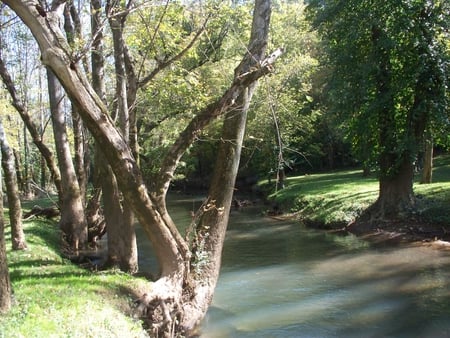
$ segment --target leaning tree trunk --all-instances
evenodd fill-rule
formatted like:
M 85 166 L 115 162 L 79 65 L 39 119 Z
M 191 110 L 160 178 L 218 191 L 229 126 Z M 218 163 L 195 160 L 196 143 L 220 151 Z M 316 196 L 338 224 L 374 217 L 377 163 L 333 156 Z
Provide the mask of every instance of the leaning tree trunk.
M 48 68 L 47 73 L 51 113 L 56 150 L 62 178 L 62 195 L 60 198 L 61 203 L 60 208 L 61 214 L 60 225 L 70 249 L 75 251 L 83 247 L 87 244 L 87 224 L 84 211 L 83 201 L 71 155 L 70 148 L 65 127 L 66 123 L 64 113 L 62 106 L 64 97 L 62 87 L 53 72 Z
M 230 111 L 226 114 L 222 130 L 222 134 L 214 172 L 206 203 L 203 207 L 201 218 L 198 225 L 194 224 L 195 230 L 193 240 L 192 255 L 188 287 L 185 291 L 191 294 L 190 300 L 183 305 L 182 327 L 187 331 L 192 330 L 197 326 L 203 318 L 211 302 L 219 274 L 221 263 L 222 249 L 228 222 L 229 215 L 239 163 L 246 123 L 248 105 L 252 96 L 254 85 L 246 89 L 239 98 L 239 105 L 237 110 Z
M 17 180 L 14 155 L 12 150 L 9 146 L 4 130 L 2 122 L 0 120 L 0 142 L 2 158 L 2 166 L 4 173 L 4 177 L 8 199 L 9 215 L 11 226 L 11 230 L 12 246 L 13 250 L 22 250 L 27 248 L 22 222 L 22 210 Z
M 2 176 L 0 171 L 0 313 L 4 313 L 8 312 L 11 307 L 11 289 L 10 278 L 8 268 L 6 250 L 4 222 L 3 197 L 2 188 Z
M 204 317 L 212 299 L 220 270 L 223 244 L 228 223 L 230 209 L 233 197 L 235 182 L 238 171 L 249 106 L 257 82 L 256 81 L 245 87 L 236 100 L 236 105 L 225 114 L 220 144 L 213 176 L 208 195 L 208 199 L 201 212 L 199 223 L 195 225 L 189 277 L 184 292 L 190 296 L 188 301 L 183 304 L 181 327 L 188 333 L 196 328 Z M 256 0 L 250 42 L 248 49 L 252 58 L 244 60 L 234 72 L 237 77 L 244 73 L 248 72 L 253 65 L 262 61 L 267 47 L 268 32 L 271 13 L 271 2 L 264 0 Z
M 79 67 L 78 60 L 73 59 L 58 25 L 57 8 L 63 2 L 54 2 L 55 7 L 47 13 L 37 0 L 3 0 L 14 11 L 32 31 L 40 47 L 44 64 L 52 68 L 65 88 L 73 103 L 77 105 L 80 115 L 107 159 L 116 177 L 118 185 L 126 201 L 133 210 L 144 230 L 151 242 L 161 269 L 158 281 L 153 284 L 151 290 L 143 297 L 154 315 L 160 313 L 160 320 L 153 328 L 167 328 L 167 323 L 173 322 L 172 311 L 184 318 L 180 305 L 186 300 L 182 298 L 191 256 L 188 245 L 176 228 L 166 210 L 160 206 L 163 201 L 175 169 L 181 157 L 202 129 L 213 120 L 228 111 L 234 110 L 239 97 L 260 78 L 271 71 L 273 62 L 281 54 L 281 50 L 261 61 L 258 57 L 261 49 L 266 47 L 266 42 L 251 41 L 244 58 L 235 73 L 235 78 L 226 92 L 215 102 L 209 105 L 194 118 L 180 135 L 163 162 L 157 186 L 161 190 L 154 190 L 154 194 L 149 194 L 140 171 L 129 147 L 109 116 L 105 106 L 89 84 Z M 254 13 L 262 18 L 270 13 L 270 0 L 256 0 Z M 254 20 L 254 24 L 262 24 L 268 27 L 268 20 Z M 252 34 L 253 39 L 259 38 Z M 186 330 L 193 329 L 187 326 Z M 198 322 L 199 319 L 190 322 Z

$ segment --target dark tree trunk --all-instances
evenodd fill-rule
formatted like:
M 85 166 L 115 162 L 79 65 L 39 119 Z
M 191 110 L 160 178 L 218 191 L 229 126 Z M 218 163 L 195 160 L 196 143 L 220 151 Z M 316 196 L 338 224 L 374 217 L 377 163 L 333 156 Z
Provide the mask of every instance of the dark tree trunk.
M 56 150 L 62 178 L 62 196 L 60 196 L 60 206 L 61 214 L 60 225 L 70 249 L 75 250 L 84 247 L 87 243 L 87 225 L 81 193 L 71 155 L 70 151 L 70 147 L 65 127 L 66 123 L 62 103 L 64 97 L 62 87 L 52 71 L 48 68 L 47 72 L 51 113 Z
M 404 212 L 411 209 L 414 204 L 413 185 L 413 177 L 414 171 L 411 153 L 408 149 L 399 153 L 397 149 L 399 140 L 393 131 L 396 121 L 393 113 L 394 103 L 391 85 L 390 56 L 390 52 L 384 44 L 385 38 L 383 31 L 378 27 L 374 26 L 372 29 L 372 39 L 374 51 L 374 58 L 378 63 L 378 71 L 376 75 L 376 79 L 378 99 L 381 103 L 378 112 L 378 120 L 380 151 L 379 160 L 380 171 L 379 187 L 379 196 L 374 206 L 370 208 L 371 218 L 382 218 L 380 219 L 395 217 Z
M 8 199 L 9 215 L 11 226 L 11 232 L 12 246 L 13 250 L 22 250 L 27 248 L 22 223 L 22 210 L 16 174 L 15 161 L 13 152 L 9 146 L 4 130 L 2 122 L 0 120 L 0 140 L 2 159 L 2 166 L 4 173 L 4 178 Z
M 10 279 L 7 261 L 6 248 L 5 237 L 4 220 L 3 199 L 3 195 L 1 187 L 2 185 L 1 172 L 0 174 L 0 313 L 5 313 L 9 311 L 11 307 L 11 288 Z
M 380 213 L 376 216 L 382 219 L 394 217 L 394 218 L 405 212 L 408 212 L 414 204 L 415 201 L 413 191 L 413 184 L 414 168 L 410 159 L 406 158 L 400 166 L 398 163 L 391 163 L 391 167 L 398 167 L 396 175 L 381 177 L 379 183 L 379 196 L 376 205 Z

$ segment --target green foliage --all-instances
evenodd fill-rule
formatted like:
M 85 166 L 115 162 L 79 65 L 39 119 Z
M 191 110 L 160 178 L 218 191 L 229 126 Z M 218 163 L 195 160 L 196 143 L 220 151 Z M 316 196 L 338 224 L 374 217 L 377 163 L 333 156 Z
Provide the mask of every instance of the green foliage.
M 429 128 L 434 122 L 434 134 L 440 128 L 448 126 L 447 105 L 445 90 L 448 82 L 448 53 L 445 49 L 443 36 L 448 36 L 448 22 L 449 4 L 443 1 L 431 2 L 418 0 L 402 2 L 394 1 L 386 1 L 381 4 L 368 1 L 310 1 L 309 12 L 311 20 L 318 29 L 323 40 L 327 52 L 322 62 L 330 66 L 327 88 L 327 108 L 344 122 L 348 138 L 352 143 L 356 154 L 361 161 L 376 162 L 380 153 L 389 152 L 401 158 L 407 152 L 413 157 L 421 143 L 422 134 L 421 130 Z M 390 115 L 388 122 L 380 118 L 381 110 Z
M 314 84 L 314 75 L 318 67 L 317 52 L 318 41 L 315 33 L 310 30 L 304 15 L 304 4 L 284 1 L 275 3 L 272 15 L 270 51 L 279 47 L 285 47 L 285 52 L 276 65 L 273 76 L 267 77 L 262 80 L 254 101 L 253 109 L 250 113 L 246 144 L 243 156 L 251 159 L 249 163 L 249 171 L 258 172 L 262 178 L 280 168 L 309 169 L 314 158 L 319 158 L 323 156 L 323 143 L 313 138 L 314 132 L 323 114 L 312 105 L 316 91 Z
M 4 127 L 6 137 L 11 148 L 18 150 L 20 149 L 20 144 L 22 143 L 21 136 L 23 125 L 21 120 L 19 116 L 14 108 L 8 101 L 4 99 L 0 99 L 0 119 Z
M 219 97 L 229 85 L 233 77 L 233 69 L 244 51 L 248 38 L 243 35 L 248 33 L 251 22 L 251 13 L 249 5 L 236 5 L 220 1 L 208 1 L 204 3 L 168 2 L 167 6 L 151 5 L 142 7 L 131 16 L 127 41 L 136 63 L 141 66 L 139 76 L 143 78 L 154 69 L 158 69 L 185 49 L 204 25 L 204 31 L 193 46 L 180 58 L 159 72 L 140 92 L 136 108 L 139 121 L 139 139 L 142 157 L 142 167 L 148 180 L 158 170 L 160 162 L 169 147 L 191 119 L 202 109 Z M 177 177 L 185 177 L 195 170 L 198 161 L 187 153 L 184 157 L 182 164 L 178 170 Z M 211 134 L 215 134 L 217 124 L 199 136 L 199 141 L 189 154 L 203 154 L 202 149 Z M 206 159 L 210 163 L 214 157 Z
M 104 272 L 90 272 L 75 265 L 59 256 L 59 233 L 54 222 L 35 220 L 24 223 L 28 249 L 23 251 L 12 251 L 8 245 L 8 261 L 14 295 L 14 304 L 10 313 L 0 318 L 0 337 L 137 337 L 147 337 L 140 323 L 127 316 L 130 312 L 131 297 L 136 290 L 144 287 L 145 281 L 116 271 Z M 7 242 L 10 242 L 10 234 L 7 232 Z

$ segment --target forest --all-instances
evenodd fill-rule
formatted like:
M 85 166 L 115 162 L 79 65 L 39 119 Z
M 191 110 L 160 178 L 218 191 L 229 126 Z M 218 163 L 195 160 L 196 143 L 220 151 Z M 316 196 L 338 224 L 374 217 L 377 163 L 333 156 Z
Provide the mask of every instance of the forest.
M 416 219 L 428 190 L 414 187 L 417 181 L 425 186 L 433 182 L 434 162 L 445 163 L 450 144 L 449 127 L 450 4 L 446 1 L 388 0 L 381 4 L 365 0 L 296 1 L 288 0 L 223 1 L 59 0 L 3 0 L 0 8 L 0 74 L 3 85 L 0 91 L 0 138 L 2 165 L 0 240 L 0 313 L 14 312 L 14 272 L 10 277 L 8 261 L 21 262 L 11 251 L 31 252 L 34 244 L 27 243 L 27 223 L 40 219 L 57 224 L 58 236 L 47 234 L 61 258 L 87 267 L 86 252 L 106 237 L 106 260 L 97 270 L 122 272 L 125 283 L 140 284 L 133 298 L 148 334 L 157 337 L 195 336 L 211 304 L 219 277 L 228 225 L 232 208 L 242 208 L 251 197 L 265 200 L 265 216 L 283 217 L 289 211 L 313 227 L 340 229 L 347 226 L 354 233 L 364 233 L 362 229 L 394 231 L 399 222 L 405 220 L 429 238 L 447 236 L 447 221 Z M 327 194 L 337 187 L 321 185 L 322 204 L 310 201 L 320 183 L 315 176 L 344 170 L 356 170 L 359 176 L 346 176 L 342 194 L 359 178 L 375 183 L 375 191 L 366 204 L 352 204 L 346 214 L 335 219 L 317 217 L 337 195 L 324 202 Z M 181 229 L 169 207 L 171 194 L 206 196 L 191 212 L 187 229 Z M 138 228 L 154 251 L 159 272 L 141 281 L 137 240 Z

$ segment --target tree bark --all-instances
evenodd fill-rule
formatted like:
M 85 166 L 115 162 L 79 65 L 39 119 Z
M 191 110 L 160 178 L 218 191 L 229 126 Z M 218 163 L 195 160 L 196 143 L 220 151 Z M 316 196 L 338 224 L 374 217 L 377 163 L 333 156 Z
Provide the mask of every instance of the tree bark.
M 196 225 L 192 248 L 192 256 L 190 270 L 189 291 L 192 295 L 190 300 L 183 305 L 182 327 L 188 333 L 195 329 L 203 318 L 211 302 L 220 271 L 222 252 L 229 216 L 240 159 L 246 124 L 247 114 L 252 96 L 257 84 L 256 80 L 246 86 L 237 98 L 234 107 L 225 114 L 220 143 L 213 176 L 209 191 L 208 198 L 198 225 Z M 271 13 L 271 2 L 266 0 L 256 0 L 253 17 L 252 30 L 248 49 L 251 57 L 244 60 L 238 67 L 235 73 L 237 77 L 244 73 L 263 60 L 267 45 L 269 25 Z
M 177 230 L 165 207 L 165 194 L 179 159 L 193 141 L 198 133 L 212 120 L 239 107 L 239 97 L 248 91 L 251 86 L 261 77 L 270 72 L 277 55 L 281 54 L 281 49 L 276 55 L 272 55 L 262 61 L 260 57 L 268 41 L 259 39 L 259 34 L 253 34 L 245 55 L 241 63 L 235 71 L 235 77 L 230 87 L 219 100 L 211 104 L 192 121 L 172 148 L 165 161 L 158 184 L 151 196 L 147 190 L 133 154 L 126 141 L 114 126 L 103 103 L 96 94 L 80 70 L 77 62 L 68 51 L 65 40 L 60 31 L 55 11 L 41 13 L 38 9 L 38 1 L 5 0 L 4 3 L 14 10 L 32 31 L 40 47 L 43 62 L 53 70 L 65 88 L 73 103 L 77 105 L 80 115 L 101 149 L 116 177 L 119 188 L 128 204 L 133 210 L 145 232 L 151 241 L 161 269 L 160 277 L 152 286 L 151 290 L 143 298 L 142 303 L 147 304 L 149 309 L 153 309 L 151 315 L 158 315 L 157 307 L 160 311 L 159 321 L 153 323 L 153 328 L 159 332 L 169 331 L 176 318 L 168 318 L 172 309 L 177 317 L 182 316 L 179 304 L 183 304 L 183 288 L 188 289 L 187 279 L 191 256 L 188 244 Z M 263 29 L 254 31 L 267 31 L 268 27 L 267 15 L 270 14 L 270 0 L 257 0 L 255 4 L 255 15 L 259 17 L 253 21 L 255 25 L 263 24 Z M 192 314 L 197 317 L 187 324 L 198 323 L 204 310 Z M 190 331 L 192 327 L 186 326 L 185 330 Z
M 424 160 L 422 172 L 421 183 L 424 184 L 428 184 L 432 183 L 432 179 L 433 159 L 433 142 L 430 136 L 429 138 L 425 140 L 425 145 Z
M 109 263 L 113 265 L 118 265 L 121 270 L 133 273 L 137 272 L 138 268 L 138 261 L 137 248 L 134 224 L 134 216 L 132 210 L 125 200 L 121 204 L 121 196 L 114 174 L 111 169 L 106 168 L 108 174 L 104 176 L 112 185 L 108 187 L 105 183 L 102 188 L 110 191 L 110 195 L 104 190 L 105 204 L 105 213 L 107 221 L 108 235 L 108 249 Z M 123 37 L 123 33 L 125 22 L 127 15 L 127 11 L 116 3 L 112 4 L 109 0 L 106 5 L 106 10 L 110 27 L 112 32 L 114 56 L 114 61 L 116 77 L 116 88 L 115 97 L 117 101 L 117 112 L 114 112 L 113 119 L 117 120 L 122 136 L 129 146 L 130 124 L 128 101 L 127 76 L 125 61 L 125 43 Z M 112 222 L 108 222 L 108 210 L 114 214 L 115 218 L 110 217 Z M 108 207 L 107 203 L 112 203 Z M 133 156 L 135 155 L 131 149 Z
M 75 251 L 83 247 L 87 244 L 87 224 L 84 209 L 83 201 L 71 154 L 65 126 L 66 122 L 62 105 L 64 96 L 62 87 L 54 74 L 49 67 L 47 71 L 50 105 L 56 149 L 62 180 L 62 197 L 60 197 L 61 204 L 60 206 L 61 214 L 60 225 L 70 249 Z
M 17 180 L 14 155 L 12 150 L 9 146 L 4 130 L 2 122 L 0 120 L 0 141 L 2 157 L 2 166 L 4 173 L 4 177 L 8 199 L 9 215 L 11 226 L 11 230 L 12 246 L 13 250 L 22 250 L 27 248 L 22 222 L 22 210 Z
M 76 107 L 73 107 L 72 112 L 73 129 L 74 137 L 74 153 L 75 151 L 74 159 L 74 165 L 77 179 L 80 190 L 80 194 L 82 201 L 82 205 L 86 207 L 86 201 L 88 181 L 88 173 L 87 169 L 88 167 L 85 163 L 85 159 L 88 158 L 87 154 L 89 154 L 89 148 L 87 143 L 85 140 L 83 124 L 81 119 L 76 111 Z
M 134 273 L 138 271 L 138 257 L 134 223 L 130 222 L 126 222 L 124 218 L 127 214 L 124 210 L 124 206 L 120 203 L 121 195 L 117 185 L 116 178 L 109 165 L 102 164 L 97 161 L 101 175 L 104 207 L 104 212 L 108 236 L 107 240 L 108 246 L 108 251 L 107 266 L 112 267 L 116 267 L 125 272 Z M 103 158 L 99 150 L 99 154 L 96 158 Z
M 3 195 L 3 189 L 1 189 L 2 183 L 1 171 L 0 173 L 0 313 L 5 313 L 9 311 L 11 307 L 11 288 L 9 272 L 8 268 L 6 251 L 5 234 L 4 224 Z
M 395 124 L 393 113 L 394 101 L 391 85 L 390 56 L 390 52 L 384 43 L 386 39 L 382 30 L 378 26 L 373 26 L 372 31 L 372 40 L 374 51 L 374 58 L 378 63 L 378 71 L 376 75 L 376 83 L 378 96 L 381 103 L 378 112 L 378 121 L 380 150 L 379 161 L 380 170 L 379 189 L 379 195 L 377 201 L 370 209 L 371 217 L 384 219 L 398 216 L 402 213 L 410 209 L 414 204 L 413 183 L 413 178 L 414 170 L 411 153 L 409 150 L 398 152 L 398 141 L 395 134 L 392 129 Z
M 22 103 L 15 86 L 3 60 L 0 55 L 0 75 L 11 97 L 13 105 L 21 117 L 26 127 L 32 138 L 34 143 L 44 158 L 47 166 L 51 174 L 51 176 L 59 195 L 61 195 L 61 176 L 53 153 L 44 143 L 38 129 L 25 107 Z

